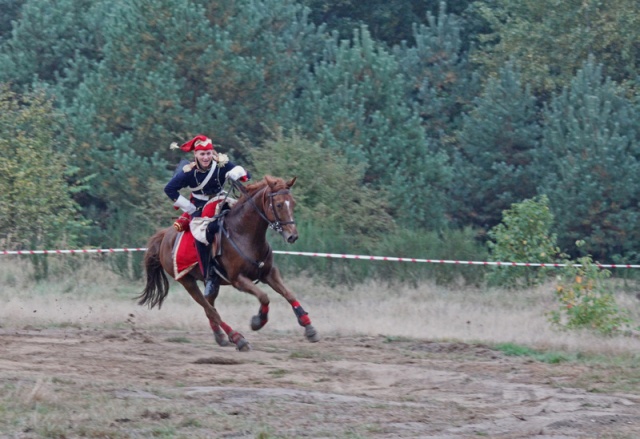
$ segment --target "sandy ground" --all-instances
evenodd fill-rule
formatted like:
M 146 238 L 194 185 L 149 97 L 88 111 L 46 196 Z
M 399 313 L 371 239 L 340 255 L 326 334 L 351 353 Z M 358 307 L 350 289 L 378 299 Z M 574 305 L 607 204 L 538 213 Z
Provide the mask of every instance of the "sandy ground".
M 249 319 L 259 308 L 255 298 L 233 291 L 222 290 L 218 305 L 224 319 L 247 337 L 253 349 L 247 353 L 216 345 L 201 308 L 177 285 L 161 310 L 138 307 L 132 299 L 140 291 L 140 283 L 122 281 L 97 268 L 52 282 L 31 283 L 26 266 L 5 265 L 0 281 L 0 438 L 260 438 L 593 438 L 640 439 L 640 386 L 634 388 L 633 369 L 625 368 L 626 380 L 617 387 L 617 362 L 596 364 L 574 361 L 549 364 L 526 357 L 508 356 L 488 346 L 492 343 L 513 343 L 552 351 L 595 352 L 608 356 L 640 352 L 640 338 L 625 337 L 604 339 L 583 334 L 551 332 L 543 314 L 554 302 L 549 287 L 521 293 L 444 289 L 428 285 L 417 288 L 375 285 L 328 287 L 297 278 L 290 282 L 321 335 L 320 343 L 306 342 L 290 308 L 273 292 L 270 322 L 258 333 L 248 329 Z M 632 296 L 625 305 L 636 311 L 638 301 Z
M 245 332 L 253 347 L 248 353 L 215 345 L 210 331 L 139 329 L 133 316 L 124 329 L 76 328 L 0 328 L 0 389 L 13 394 L 17 405 L 0 410 L 0 438 L 62 437 L 86 437 L 339 438 L 640 438 L 640 390 L 634 394 L 603 393 L 573 385 L 588 371 L 575 363 L 546 364 L 521 357 L 509 357 L 482 345 L 377 336 L 325 336 L 318 344 L 305 341 L 301 331 L 263 330 L 257 333 Z M 47 421 L 46 414 L 12 417 L 7 414 L 21 407 L 36 410 L 44 405 L 55 418 Z

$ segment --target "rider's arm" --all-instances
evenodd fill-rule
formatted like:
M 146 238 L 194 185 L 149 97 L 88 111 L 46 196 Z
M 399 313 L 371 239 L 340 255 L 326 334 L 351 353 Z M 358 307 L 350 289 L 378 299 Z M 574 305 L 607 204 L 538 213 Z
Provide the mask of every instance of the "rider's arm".
M 178 172 L 165 186 L 164 190 L 166 194 L 174 203 L 174 207 L 182 210 L 190 214 L 196 211 L 196 207 L 188 199 L 179 193 L 180 189 L 189 186 L 187 179 L 187 174 L 183 172 Z

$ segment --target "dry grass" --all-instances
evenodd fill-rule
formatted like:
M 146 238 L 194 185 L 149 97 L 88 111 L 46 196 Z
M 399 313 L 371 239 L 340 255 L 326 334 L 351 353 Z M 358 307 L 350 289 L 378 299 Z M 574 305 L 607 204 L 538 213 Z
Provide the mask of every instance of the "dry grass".
M 640 351 L 640 339 L 622 336 L 607 338 L 587 333 L 554 331 L 544 314 L 556 306 L 551 285 L 524 291 L 509 291 L 497 289 L 451 288 L 427 284 L 417 287 L 380 285 L 373 282 L 352 287 L 329 287 L 305 278 L 290 279 L 288 283 L 312 318 L 314 325 L 322 334 L 345 335 L 359 334 L 490 343 L 514 343 L 545 350 L 564 350 L 608 354 L 635 352 Z M 208 327 L 205 316 L 200 308 L 179 284 L 174 283 L 162 310 L 149 310 L 136 304 L 134 298 L 143 288 L 143 280 L 135 282 L 118 278 L 103 265 L 86 256 L 86 261 L 73 271 L 58 267 L 49 282 L 33 282 L 32 266 L 25 260 L 5 259 L 0 266 L 0 327 L 38 327 L 61 326 L 88 327 L 121 327 L 133 324 L 140 328 L 154 328 L 200 330 Z M 258 309 L 257 299 L 228 287 L 222 287 L 217 306 L 224 319 L 240 329 L 245 329 L 249 319 Z M 272 300 L 270 326 L 280 331 L 298 331 L 298 326 L 289 306 L 274 292 L 265 286 Z M 632 294 L 621 293 L 617 298 L 619 306 L 631 311 L 635 323 L 640 321 L 640 301 Z
M 49 353 L 36 341 L 0 375 L 0 437 L 41 438 L 87 437 L 104 438 L 163 437 L 179 438 L 250 437 L 272 438 L 299 437 L 300 427 L 307 437 L 387 437 L 383 419 L 405 419 L 408 425 L 425 416 L 423 407 L 415 414 L 410 407 L 340 405 L 350 412 L 341 419 L 354 419 L 344 429 L 335 419 L 337 405 L 314 406 L 313 413 L 318 413 L 311 433 L 297 424 L 309 418 L 309 404 L 295 399 L 280 407 L 271 397 L 247 399 L 238 408 L 211 395 L 185 395 L 184 385 L 281 388 L 303 392 L 312 389 L 360 398 L 367 391 L 393 392 L 401 384 L 403 397 L 422 388 L 414 383 L 426 378 L 441 384 L 444 376 L 452 376 L 449 386 L 462 385 L 459 391 L 444 390 L 438 397 L 428 391 L 429 415 L 445 424 L 462 425 L 467 417 L 458 406 L 470 411 L 477 405 L 475 400 L 465 401 L 467 386 L 488 378 L 486 400 L 495 394 L 519 394 L 504 380 L 527 367 L 528 386 L 540 385 L 540 407 L 549 405 L 554 386 L 590 389 L 581 396 L 587 398 L 601 391 L 629 392 L 637 387 L 637 354 L 640 350 L 640 339 L 622 336 L 605 338 L 590 334 L 554 332 L 543 314 L 555 305 L 552 286 L 516 292 L 493 289 L 446 288 L 427 283 L 417 288 L 373 284 L 333 288 L 301 277 L 288 281 L 323 337 L 345 340 L 336 359 L 333 342 L 289 350 L 288 336 L 273 344 L 278 332 L 302 334 L 290 307 L 275 293 L 269 291 L 272 302 L 270 320 L 265 332 L 249 333 L 248 319 L 259 309 L 255 298 L 223 286 L 217 305 L 224 319 L 237 329 L 248 332 L 261 348 L 245 358 L 231 349 L 214 351 L 222 358 L 239 359 L 240 374 L 232 367 L 193 361 L 208 353 L 212 343 L 204 312 L 179 285 L 175 283 L 162 310 L 149 310 L 136 304 L 134 298 L 143 287 L 143 281 L 132 282 L 116 276 L 89 256 L 73 270 L 55 266 L 48 282 L 33 282 L 32 266 L 24 259 L 0 259 L 0 327 L 5 329 L 72 327 L 70 340 L 60 339 L 52 361 L 76 353 L 79 365 L 43 363 Z M 392 341 L 406 338 L 474 343 L 513 343 L 539 349 L 592 353 L 621 358 L 608 363 L 548 365 L 504 360 L 487 362 L 485 357 L 471 358 L 473 365 L 448 374 L 436 366 L 431 379 L 429 365 L 438 360 L 460 368 L 465 364 L 448 362 L 446 351 L 433 356 L 427 352 L 402 350 L 399 343 L 379 342 L 389 350 L 367 347 L 368 358 L 354 337 L 381 335 Z M 171 343 L 185 343 L 168 349 L 166 358 L 159 355 L 169 339 L 149 343 L 132 337 L 132 326 L 149 335 L 172 333 Z M 633 312 L 635 321 L 640 321 L 637 298 L 630 294 L 620 294 L 619 304 Z M 129 333 L 129 341 L 91 338 L 93 333 Z M 631 438 L 630 429 L 621 420 L 611 437 Z M 417 378 L 395 376 L 394 368 L 419 371 Z M 121 347 L 152 350 L 132 358 Z M 506 399 L 496 413 L 511 413 L 513 402 Z M 368 426 L 360 416 L 376 409 Z M 567 415 L 575 425 L 576 408 L 569 408 Z M 484 419 L 485 406 L 470 418 Z M 564 392 L 559 393 L 557 405 L 566 404 Z M 460 384 L 457 377 L 464 372 L 470 377 Z M 532 414 L 530 395 L 523 403 Z M 103 346 L 110 348 L 107 358 L 100 355 Z M 349 349 L 358 351 L 349 358 Z

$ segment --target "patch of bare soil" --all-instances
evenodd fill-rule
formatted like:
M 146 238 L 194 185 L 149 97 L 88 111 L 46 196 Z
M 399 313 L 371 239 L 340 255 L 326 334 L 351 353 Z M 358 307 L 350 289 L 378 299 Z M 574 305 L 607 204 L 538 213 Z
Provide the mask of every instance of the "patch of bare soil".
M 111 437 L 326 438 L 531 438 L 640 438 L 640 394 L 602 394 L 573 386 L 587 370 L 579 364 L 548 364 L 517 357 L 509 357 L 484 346 L 416 340 L 389 340 L 382 337 L 325 336 L 318 344 L 307 343 L 300 333 L 246 332 L 253 349 L 246 353 L 217 346 L 210 332 L 153 331 L 134 329 L 113 330 L 68 328 L 41 330 L 0 328 L 0 388 L 14 392 L 26 407 L 45 384 L 53 389 L 40 399 L 68 408 L 67 418 L 57 426 L 57 437 Z M 27 418 L 2 422 L 0 409 L 0 437 L 23 438 L 38 437 L 44 433 Z M 95 403 L 103 406 L 103 411 L 91 409 Z

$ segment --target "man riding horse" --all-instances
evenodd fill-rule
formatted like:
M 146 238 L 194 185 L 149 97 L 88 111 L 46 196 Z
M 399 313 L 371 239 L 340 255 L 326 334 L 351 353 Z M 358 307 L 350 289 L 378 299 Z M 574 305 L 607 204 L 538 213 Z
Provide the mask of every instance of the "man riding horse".
M 165 193 L 174 203 L 174 208 L 180 209 L 185 213 L 173 224 L 177 231 L 183 231 L 188 224 L 195 239 L 200 267 L 205 280 L 205 297 L 217 291 L 220 279 L 210 265 L 210 246 L 214 239 L 219 227 L 216 215 L 216 209 L 219 203 L 227 197 L 222 188 L 227 177 L 233 180 L 246 181 L 251 177 L 244 168 L 232 163 L 225 154 L 217 153 L 214 149 L 211 139 L 203 135 L 198 135 L 180 146 L 175 143 L 171 145 L 172 150 L 179 148 L 185 152 L 194 152 L 194 160 L 178 170 L 164 188 Z M 179 191 L 186 188 L 190 191 L 189 199 L 181 195 Z

